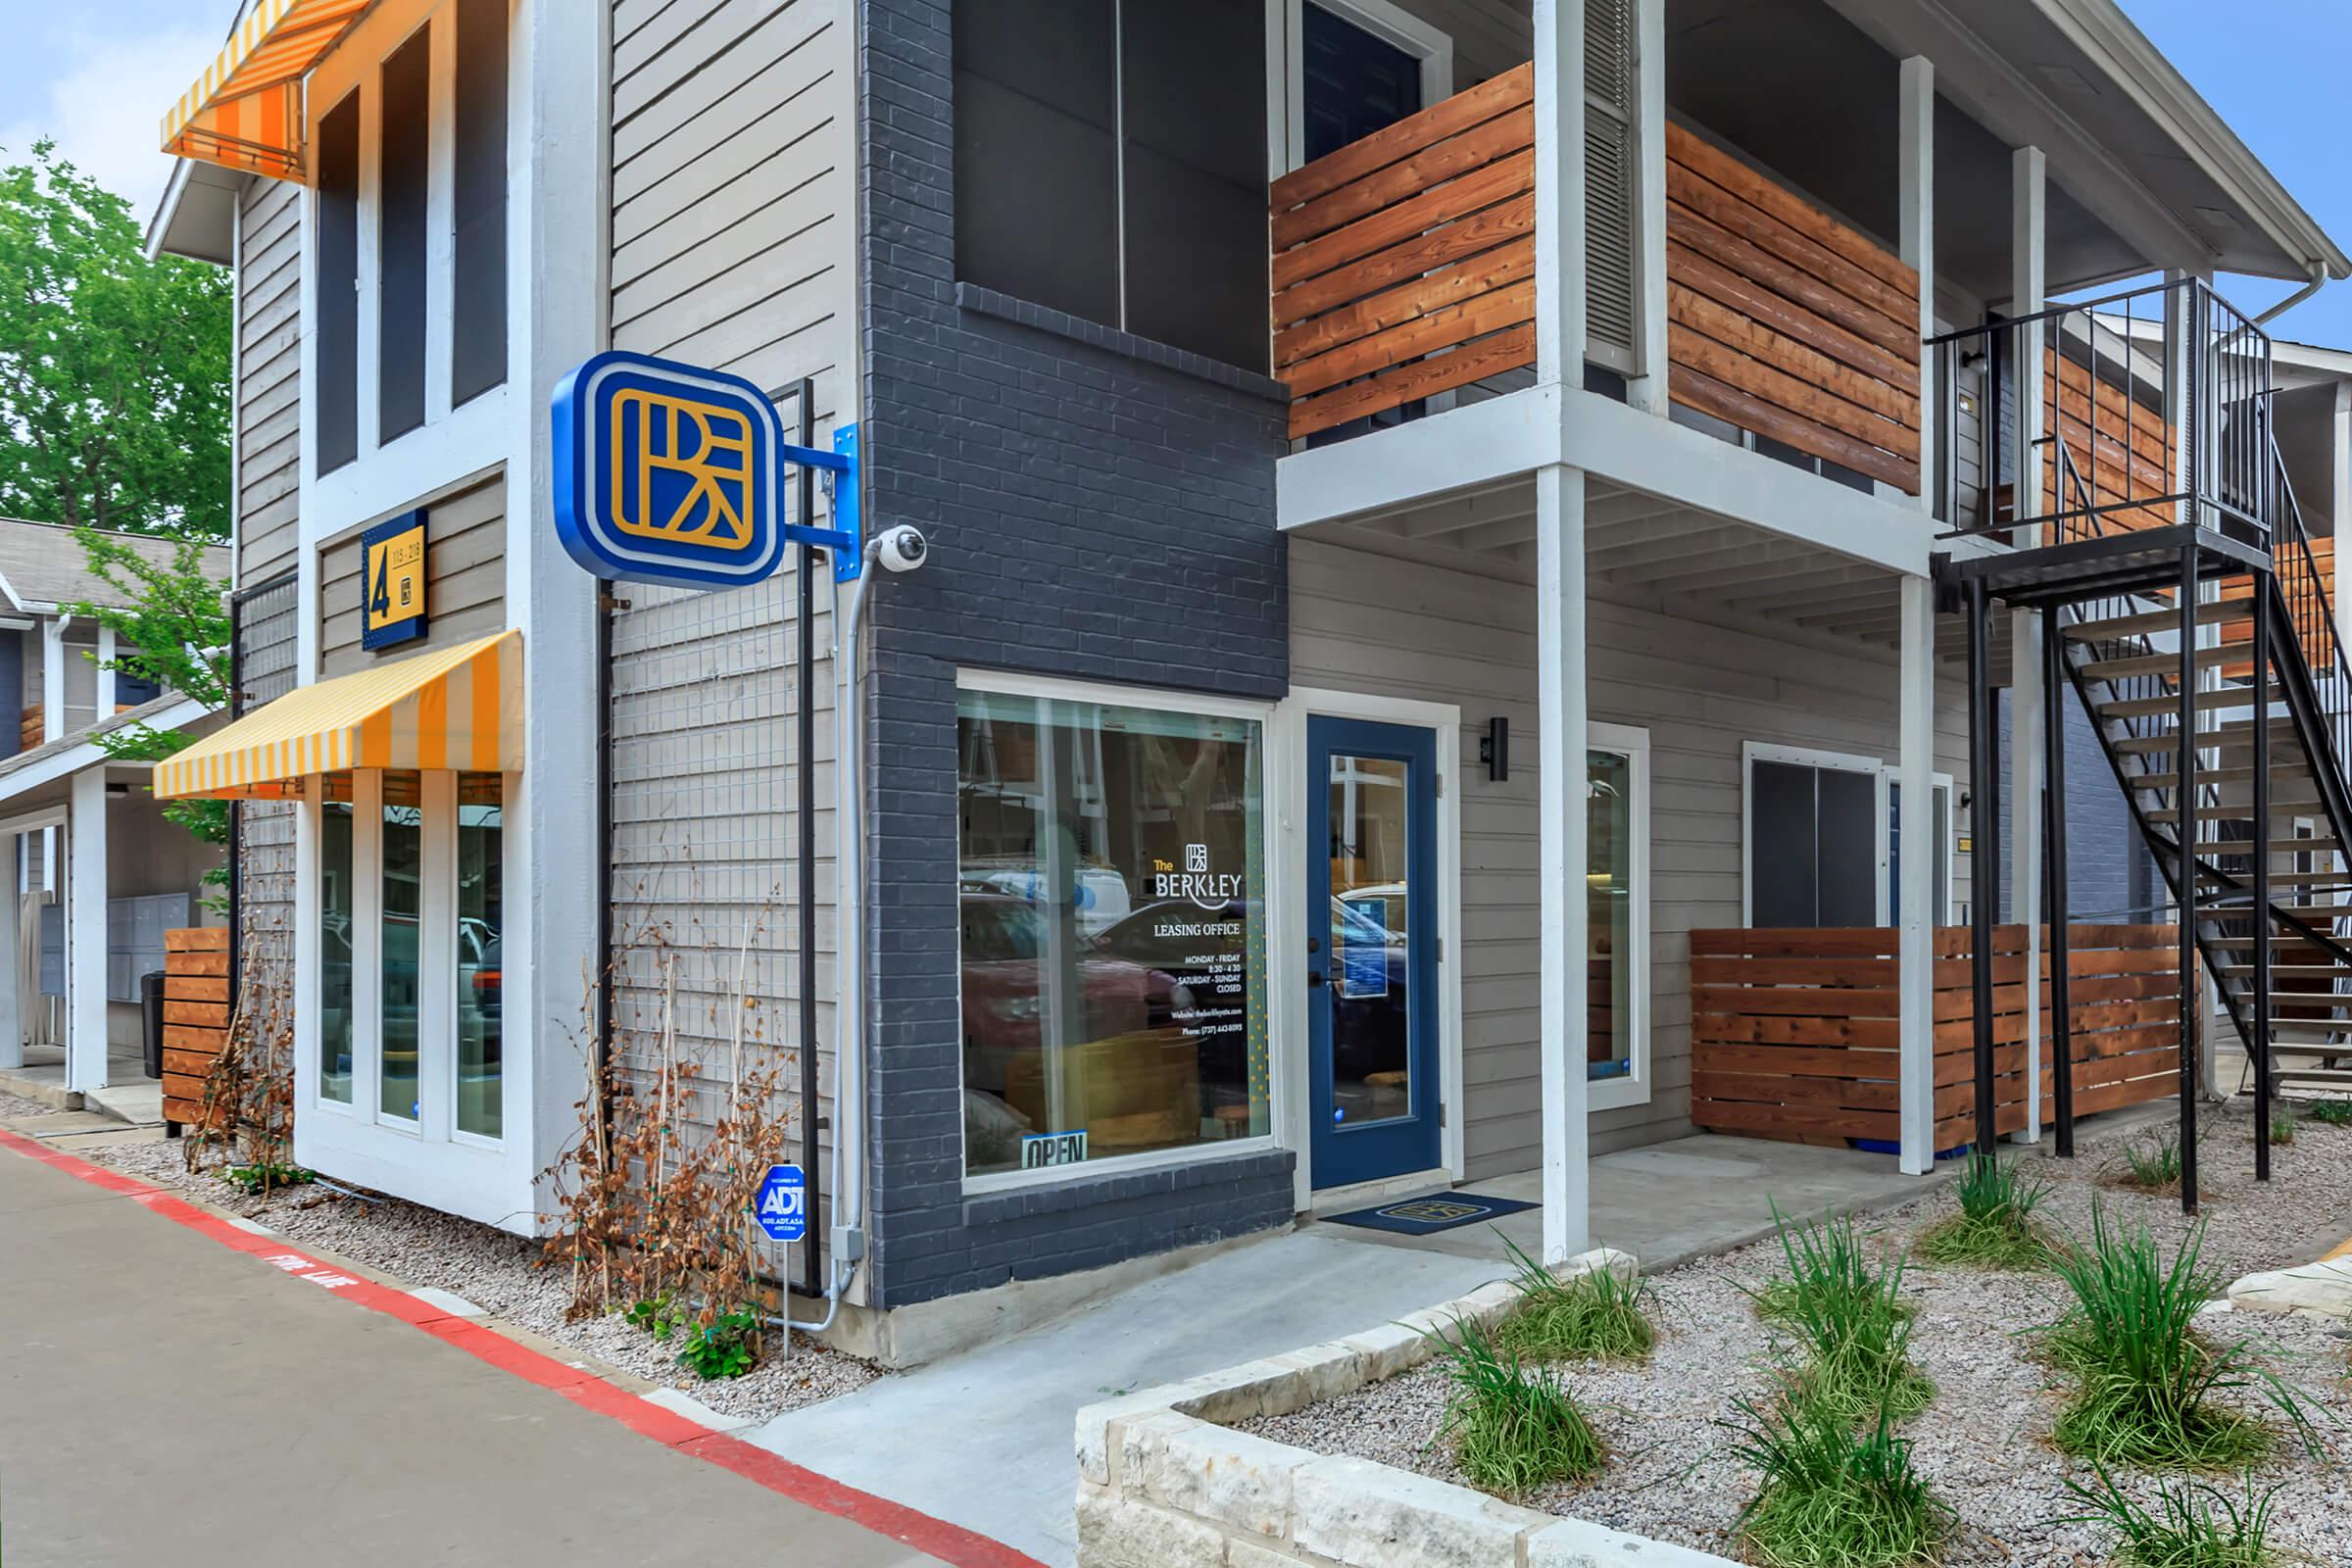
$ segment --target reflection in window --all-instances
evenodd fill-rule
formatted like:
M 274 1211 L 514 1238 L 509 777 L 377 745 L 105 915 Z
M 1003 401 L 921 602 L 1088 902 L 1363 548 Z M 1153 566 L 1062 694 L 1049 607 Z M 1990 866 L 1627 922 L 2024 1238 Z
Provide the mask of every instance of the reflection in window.
M 319 1099 L 349 1104 L 353 1094 L 353 948 L 355 904 L 353 845 L 354 823 L 348 773 L 324 780 L 330 794 L 340 791 L 344 799 L 328 799 L 321 808 L 319 861 Z
M 977 1175 L 1076 1162 L 1268 1133 L 1260 725 L 1249 720 L 965 691 L 958 697 L 960 987 L 967 1172 Z
M 416 772 L 385 772 L 382 776 L 382 878 L 379 1109 L 385 1115 L 412 1121 L 417 1120 L 418 977 L 422 860 L 420 779 Z
M 498 1139 L 502 1129 L 502 1044 L 503 808 L 502 778 L 496 774 L 466 774 L 460 776 L 457 885 L 457 958 L 459 1026 L 456 1125 L 461 1132 Z
M 1625 754 L 1596 751 L 1589 753 L 1588 892 L 1589 909 L 1588 1077 L 1593 1080 L 1627 1077 L 1634 1071 L 1635 895 L 1633 868 L 1634 798 L 1633 759 Z
M 1329 757 L 1328 801 L 1330 886 L 1329 983 L 1337 995 L 1330 1014 L 1334 1121 L 1348 1129 L 1408 1117 L 1427 1089 L 1412 1082 L 1412 976 L 1408 915 L 1411 842 L 1409 765 L 1400 760 L 1333 753 Z

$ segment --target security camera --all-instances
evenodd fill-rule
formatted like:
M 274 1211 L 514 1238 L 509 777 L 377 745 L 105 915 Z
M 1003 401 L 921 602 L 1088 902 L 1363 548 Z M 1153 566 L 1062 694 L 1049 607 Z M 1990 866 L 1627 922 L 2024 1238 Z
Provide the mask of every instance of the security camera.
M 877 554 L 880 564 L 894 572 L 907 572 L 921 566 L 927 559 L 928 544 L 920 530 L 912 526 L 901 525 L 889 529 L 879 538 Z

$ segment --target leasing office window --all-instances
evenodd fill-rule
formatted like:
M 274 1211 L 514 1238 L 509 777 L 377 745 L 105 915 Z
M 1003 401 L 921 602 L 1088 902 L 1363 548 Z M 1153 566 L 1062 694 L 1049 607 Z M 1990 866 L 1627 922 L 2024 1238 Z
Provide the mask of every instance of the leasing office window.
M 1882 766 L 1877 760 L 1750 749 L 1747 762 L 1747 867 L 1748 925 L 1758 928 L 1872 927 L 1881 923 Z
M 1265 11 L 1261 0 L 959 0 L 954 9 L 956 274 L 971 282 L 1225 362 L 1262 370 L 1268 366 L 1267 297 Z
M 410 1131 L 496 1140 L 503 1128 L 500 961 L 503 915 L 503 779 L 497 774 L 398 771 L 324 777 L 318 826 L 318 1099 Z
M 1261 724 L 1252 718 L 968 689 L 958 694 L 958 872 L 960 990 L 966 1173 L 974 1178 L 1173 1149 L 1269 1133 Z
M 315 298 L 318 318 L 314 362 L 317 472 L 323 474 L 355 460 L 362 452 L 360 377 L 363 322 L 369 326 L 375 351 L 371 449 L 407 433 L 504 380 L 506 356 L 507 0 L 447 0 L 320 118 L 315 139 L 318 189 Z M 446 382 L 431 385 L 431 342 L 436 316 L 451 324 Z M 437 74 L 450 75 L 447 157 L 442 157 L 432 109 Z M 362 268 L 363 218 L 372 216 L 375 241 L 369 267 Z M 371 215 L 362 211 L 369 167 L 373 170 Z

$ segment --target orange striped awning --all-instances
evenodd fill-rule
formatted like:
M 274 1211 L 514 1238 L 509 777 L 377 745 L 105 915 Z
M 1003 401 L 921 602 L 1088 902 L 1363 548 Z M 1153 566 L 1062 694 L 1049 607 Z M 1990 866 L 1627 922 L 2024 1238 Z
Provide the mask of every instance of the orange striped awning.
M 356 769 L 450 769 L 486 772 L 519 770 L 523 764 L 521 632 L 512 631 L 431 652 L 296 689 L 155 765 L 152 786 L 157 798 L 276 799 L 300 794 L 296 782 L 309 775 Z
M 167 153 L 277 178 L 309 182 L 304 164 L 304 77 L 368 9 L 375 0 L 259 0 L 214 62 L 162 120 L 162 148 Z

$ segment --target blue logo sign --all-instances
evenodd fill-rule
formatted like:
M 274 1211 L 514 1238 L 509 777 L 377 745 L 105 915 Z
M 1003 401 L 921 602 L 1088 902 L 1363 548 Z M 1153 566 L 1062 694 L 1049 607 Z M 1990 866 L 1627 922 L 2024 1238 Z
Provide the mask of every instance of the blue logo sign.
M 738 376 L 628 353 L 609 352 L 588 359 L 558 386 L 552 408 L 555 515 L 560 539 L 576 564 L 600 576 L 700 589 L 732 588 L 761 581 L 777 569 L 791 541 L 834 548 L 854 576 L 858 541 L 844 528 L 824 529 L 785 522 L 786 473 L 790 465 L 806 464 L 836 474 L 836 515 L 843 490 L 856 499 L 851 457 L 789 445 L 778 410 L 760 388 Z
M 806 1237 L 808 1225 L 804 1172 L 796 1163 L 771 1165 L 761 1185 L 755 1204 L 755 1217 L 768 1237 L 778 1242 L 798 1242 Z

